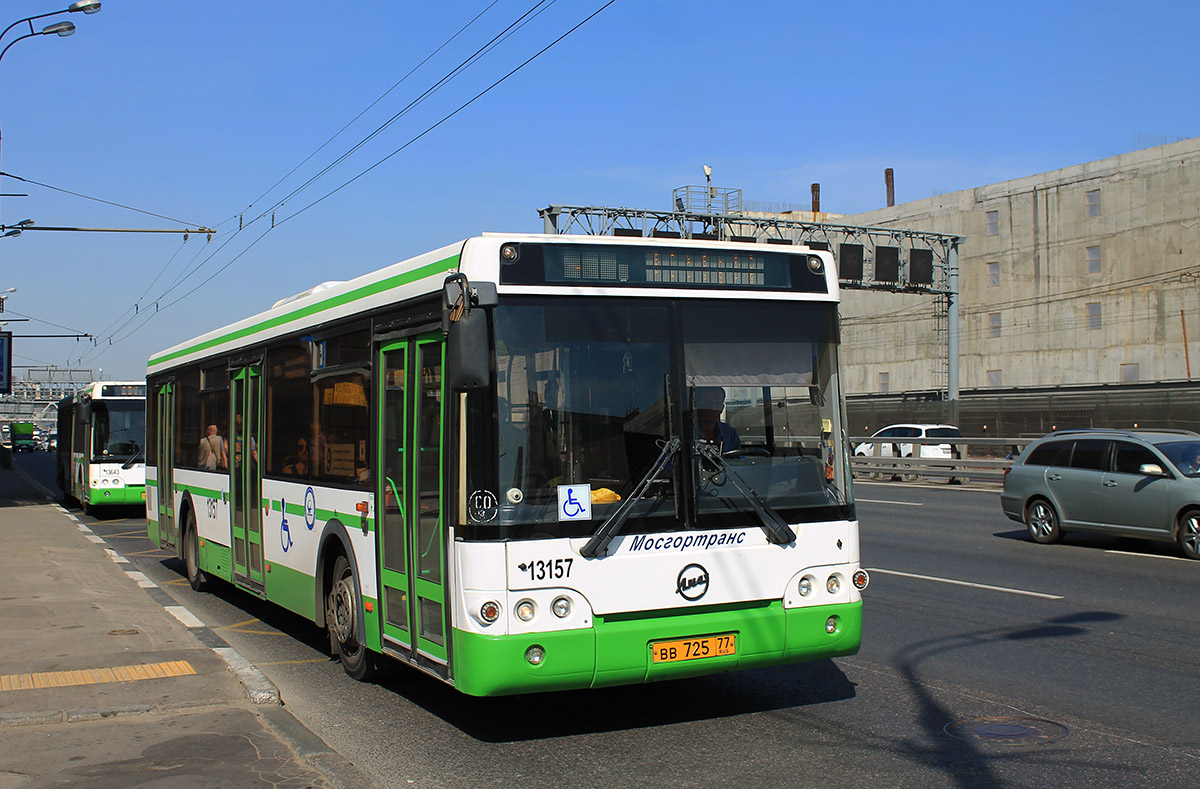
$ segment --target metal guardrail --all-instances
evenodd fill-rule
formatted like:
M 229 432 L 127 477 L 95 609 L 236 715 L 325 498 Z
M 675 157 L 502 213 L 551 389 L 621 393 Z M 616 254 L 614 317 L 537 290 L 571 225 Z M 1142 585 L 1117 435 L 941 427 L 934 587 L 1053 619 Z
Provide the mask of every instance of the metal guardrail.
M 851 467 L 856 478 L 889 478 L 910 481 L 929 479 L 939 480 L 1001 484 L 1005 470 L 1024 447 L 1037 438 L 957 438 L 950 441 L 943 438 L 893 438 L 881 439 L 869 437 L 850 437 L 851 446 L 856 453 L 851 459 Z M 920 447 L 924 445 L 943 446 L 950 443 L 956 457 L 921 457 Z M 888 445 L 892 456 L 882 456 L 881 445 Z M 857 454 L 865 451 L 870 454 Z

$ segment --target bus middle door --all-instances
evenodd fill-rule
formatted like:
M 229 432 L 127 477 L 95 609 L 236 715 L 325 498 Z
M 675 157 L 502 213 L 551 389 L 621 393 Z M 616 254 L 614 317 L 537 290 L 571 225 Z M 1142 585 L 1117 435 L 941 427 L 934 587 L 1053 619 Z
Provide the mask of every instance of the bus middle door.
M 257 364 L 231 371 L 231 410 L 234 422 L 229 455 L 231 528 L 233 551 L 233 574 L 236 581 L 260 590 L 264 585 L 262 539 L 261 469 L 259 463 L 261 370 Z

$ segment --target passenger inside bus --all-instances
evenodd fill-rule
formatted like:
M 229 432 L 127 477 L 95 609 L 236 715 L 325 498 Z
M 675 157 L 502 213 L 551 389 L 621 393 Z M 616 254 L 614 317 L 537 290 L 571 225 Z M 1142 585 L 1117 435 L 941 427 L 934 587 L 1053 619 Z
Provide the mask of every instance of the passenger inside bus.
M 285 458 L 282 473 L 293 476 L 308 476 L 309 471 L 308 460 L 308 441 L 302 438 L 298 440 L 295 453 Z

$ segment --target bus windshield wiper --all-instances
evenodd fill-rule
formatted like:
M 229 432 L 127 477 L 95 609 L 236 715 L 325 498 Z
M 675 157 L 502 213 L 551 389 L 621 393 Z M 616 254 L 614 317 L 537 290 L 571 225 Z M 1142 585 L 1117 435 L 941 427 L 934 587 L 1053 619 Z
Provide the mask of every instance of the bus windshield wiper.
M 604 551 L 612 540 L 617 535 L 627 519 L 634 505 L 644 498 L 657 474 L 670 463 L 681 448 L 680 438 L 672 437 L 664 445 L 657 459 L 628 497 L 602 525 L 580 551 L 582 556 L 591 558 Z
M 754 490 L 730 467 L 716 447 L 706 442 L 700 441 L 696 443 L 696 451 L 724 473 L 726 477 L 751 505 L 758 517 L 769 541 L 775 544 L 786 545 L 796 540 L 795 532 L 777 512 L 762 500 Z
M 123 469 L 130 469 L 139 457 L 144 457 L 143 449 L 138 448 L 133 454 L 122 466 Z

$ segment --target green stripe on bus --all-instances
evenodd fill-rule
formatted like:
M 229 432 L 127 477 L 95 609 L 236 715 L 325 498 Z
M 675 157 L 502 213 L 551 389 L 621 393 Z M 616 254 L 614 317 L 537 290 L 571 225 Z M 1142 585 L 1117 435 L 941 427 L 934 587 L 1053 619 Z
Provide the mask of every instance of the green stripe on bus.
M 270 329 L 372 296 L 459 267 L 460 255 L 451 257 L 353 290 L 339 296 L 298 309 L 283 315 L 268 319 L 256 324 L 162 356 L 150 359 L 147 364 L 149 368 L 230 342 L 247 338 L 257 333 Z
M 334 510 L 316 509 L 314 513 L 315 520 L 323 521 L 336 520 L 346 526 L 361 529 L 362 515 L 356 511 L 351 511 L 344 513 Z M 303 517 L 307 514 L 303 504 L 287 505 L 286 514 Z M 264 498 L 261 505 L 265 508 L 269 508 L 271 512 L 278 512 L 282 505 L 280 500 L 270 500 Z M 375 527 L 375 520 L 367 517 L 368 531 L 373 531 Z
M 188 492 L 195 496 L 212 499 L 221 499 L 223 495 L 222 491 L 214 489 L 209 489 L 196 486 L 176 483 L 174 486 L 175 491 L 180 492 Z

